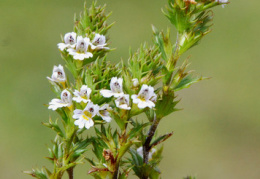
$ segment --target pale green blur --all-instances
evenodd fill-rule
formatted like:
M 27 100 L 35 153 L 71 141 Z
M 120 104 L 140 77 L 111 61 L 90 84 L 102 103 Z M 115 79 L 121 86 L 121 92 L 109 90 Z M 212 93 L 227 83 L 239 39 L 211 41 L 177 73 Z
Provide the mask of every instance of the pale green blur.
M 260 179 L 260 100 L 259 95 L 260 79 L 259 68 L 260 64 L 259 35 L 259 10 L 260 2 L 256 0 L 245 1 L 239 0 L 234 0 L 223 9 L 219 7 L 214 9 L 215 16 L 213 30 L 200 44 L 185 54 L 182 60 L 191 55 L 190 62 L 190 69 L 194 69 L 199 74 L 214 78 L 195 85 L 178 94 L 182 100 L 178 107 L 184 109 L 163 120 L 159 127 L 159 134 L 174 131 L 174 136 L 164 143 L 164 158 L 160 166 L 164 179 L 180 179 L 187 175 L 193 175 L 200 179 Z M 54 136 L 54 132 L 40 124 L 46 122 L 50 115 L 55 118 L 55 113 L 47 109 L 43 104 L 47 104 L 54 96 L 50 89 L 46 76 L 51 76 L 53 65 L 64 64 L 60 56 L 56 44 L 60 42 L 60 35 L 73 30 L 73 13 L 79 13 L 83 8 L 83 0 L 18 0 L 0 0 L 0 77 L 1 81 L 0 130 L 1 141 L 0 148 L 0 178 L 7 179 L 23 179 L 31 177 L 22 173 L 23 170 L 29 170 L 33 167 L 50 166 L 47 160 L 43 158 L 48 155 L 46 145 L 51 145 L 50 141 Z M 173 41 L 175 37 L 174 28 L 162 14 L 161 9 L 168 0 L 100 0 L 99 4 L 108 3 L 108 10 L 114 11 L 109 21 L 117 21 L 109 33 L 111 47 L 117 47 L 116 51 L 111 52 L 109 59 L 114 62 L 118 62 L 122 57 L 125 61 L 128 57 L 129 45 L 135 51 L 140 43 L 146 42 L 151 43 L 152 32 L 151 23 L 159 29 L 171 28 Z M 90 167 L 88 163 L 75 169 L 75 179 L 92 178 L 86 174 Z

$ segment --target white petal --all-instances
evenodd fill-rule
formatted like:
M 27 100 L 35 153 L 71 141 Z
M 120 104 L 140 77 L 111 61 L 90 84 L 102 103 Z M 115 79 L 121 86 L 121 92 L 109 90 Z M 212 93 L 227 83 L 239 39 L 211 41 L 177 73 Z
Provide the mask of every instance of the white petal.
M 89 129 L 91 127 L 95 124 L 94 123 L 92 119 L 90 119 L 86 121 L 85 124 L 85 128 Z
M 100 108 L 99 110 L 105 110 L 103 109 L 111 110 L 112 108 L 108 105 L 110 104 L 103 104 Z
M 82 110 L 76 109 L 72 112 L 74 112 L 73 117 L 75 119 L 79 119 L 80 118 L 82 114 Z
M 48 77 L 47 78 L 48 80 L 53 81 L 54 81 L 52 78 Z
M 80 92 L 77 90 L 76 90 L 72 93 L 76 96 L 80 96 Z
M 67 103 L 62 103 L 64 102 L 59 99 L 52 99 L 52 100 L 49 104 L 48 110 L 49 109 L 56 110 L 57 108 L 66 107 L 67 105 Z
M 75 49 L 69 48 L 68 50 L 67 48 L 67 53 L 68 51 L 71 56 L 72 54 L 72 56 L 76 54 L 76 50 Z
M 54 104 L 61 103 L 63 102 L 59 99 L 55 98 L 54 100 L 53 98 L 49 104 Z
M 138 104 L 140 100 L 137 95 L 135 95 L 135 94 L 130 97 L 133 99 L 133 103 L 137 104 L 137 102 Z
M 138 104 L 138 108 L 142 109 L 147 107 L 147 103 L 140 100 Z
M 73 58 L 76 60 L 84 60 L 85 56 L 84 58 L 84 54 L 77 53 L 73 55 Z
M 123 79 L 122 78 L 118 78 L 118 82 L 122 88 Z
M 49 105 L 48 109 L 52 109 L 54 112 L 58 107 L 57 106 L 53 105 Z
M 96 46 L 91 43 L 90 44 L 92 50 L 93 50 L 97 48 L 97 46 Z
M 92 58 L 93 56 L 93 54 L 89 52 L 85 52 L 85 58 Z
M 112 91 L 108 90 L 101 90 L 100 92 L 102 96 L 106 98 L 110 98 L 112 95 L 113 97 L 113 95 Z
M 57 44 L 58 48 L 62 51 L 70 45 L 68 44 L 62 43 L 58 43 L 60 44 Z
M 152 101 L 148 100 L 147 102 L 146 100 L 147 106 L 147 107 L 151 108 L 155 107 L 155 105 Z
M 85 121 L 79 119 L 79 120 L 74 121 L 75 126 L 76 125 L 81 129 L 84 127 L 85 123 Z
M 113 93 L 113 96 L 117 98 L 123 96 L 124 95 L 123 91 L 122 93 Z
M 84 103 L 85 103 L 92 102 L 90 101 L 92 100 L 88 99 L 81 98 Z
M 113 119 L 109 116 L 101 116 L 103 120 L 107 121 L 105 122 L 109 122 Z
M 144 101 L 140 100 L 138 104 L 138 107 L 141 109 L 148 107 L 151 108 L 155 107 L 155 104 L 151 101 L 150 100 Z
M 130 110 L 132 108 L 130 107 L 126 104 L 122 104 L 117 107 L 119 108 L 127 110 Z
M 77 102 L 78 103 L 79 103 L 84 100 L 79 96 L 75 96 L 77 97 L 73 97 L 72 100 Z

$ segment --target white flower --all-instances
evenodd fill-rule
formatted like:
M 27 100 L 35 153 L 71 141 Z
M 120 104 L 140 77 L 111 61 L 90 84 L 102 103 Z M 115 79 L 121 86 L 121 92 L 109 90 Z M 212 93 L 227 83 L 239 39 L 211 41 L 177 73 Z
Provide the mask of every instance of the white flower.
M 65 89 L 65 90 L 62 91 L 61 95 L 61 99 L 56 99 L 56 98 L 51 100 L 51 103 L 50 101 L 48 109 L 56 110 L 58 108 L 66 107 L 70 108 L 72 105 L 72 97 L 70 93 L 70 92 Z
M 148 155 L 148 160 L 152 159 L 152 155 L 156 152 L 156 149 L 152 148 Z M 143 159 L 143 147 L 139 147 L 137 150 L 137 152 Z
M 99 109 L 98 105 L 95 105 L 91 102 L 89 102 L 83 111 L 78 109 L 74 110 L 74 113 L 73 118 L 76 119 L 74 123 L 76 125 L 80 128 L 82 128 L 84 127 L 88 129 L 94 125 L 93 119 L 92 118 L 97 114 Z
M 131 98 L 133 99 L 133 103 L 138 104 L 138 107 L 141 109 L 148 107 L 151 108 L 155 107 L 155 105 L 153 101 L 157 98 L 155 93 L 154 92 L 154 88 L 145 84 L 143 85 L 142 85 L 141 89 L 138 94 L 139 95 L 132 95 Z
M 82 86 L 80 90 L 81 91 L 75 90 L 73 94 L 76 96 L 72 98 L 73 100 L 79 103 L 83 101 L 85 103 L 90 102 L 90 95 L 92 91 L 91 89 L 86 86 L 88 85 L 82 85 Z
M 215 2 L 217 2 L 224 5 L 221 6 L 224 8 L 224 7 L 228 2 L 228 0 L 215 0 Z
M 46 78 L 49 79 L 51 81 L 57 82 L 60 83 L 64 83 L 66 80 L 66 76 L 62 65 L 58 65 L 60 66 L 54 66 L 53 71 L 51 78 L 49 77 Z
M 101 95 L 105 97 L 105 98 L 109 98 L 113 96 L 115 97 L 119 97 L 125 94 L 123 92 L 123 88 L 122 84 L 123 80 L 122 78 L 113 77 L 110 82 L 110 89 L 112 90 L 102 90 L 100 91 Z
M 66 48 L 74 48 L 76 44 L 76 33 L 74 32 L 69 32 L 71 33 L 66 33 L 64 37 L 64 43 L 60 43 L 57 45 L 60 50 L 62 51 Z
M 136 87 L 139 85 L 139 82 L 137 78 L 134 78 L 133 80 L 132 78 L 133 86 Z
M 129 110 L 132 108 L 129 106 L 129 96 L 130 95 L 126 94 L 125 95 L 118 97 L 115 101 L 117 107 L 122 109 Z
M 95 35 L 95 36 L 92 42 L 91 47 L 93 50 L 96 49 L 108 49 L 110 48 L 104 46 L 108 45 L 106 43 L 106 37 L 104 35 L 96 34 Z
M 70 55 L 72 55 L 75 60 L 85 60 L 83 59 L 93 57 L 93 54 L 89 52 L 87 52 L 89 44 L 90 44 L 90 42 L 89 38 L 85 37 L 84 39 L 82 36 L 79 36 L 77 39 L 76 49 L 72 48 L 70 48 L 66 51 L 68 51 Z
M 101 118 L 107 122 L 110 122 L 112 118 L 111 117 L 109 112 L 107 111 L 111 110 L 111 106 L 110 108 L 109 104 L 105 104 L 103 105 L 99 108 L 99 112 L 96 114 L 101 117 L 103 117 Z

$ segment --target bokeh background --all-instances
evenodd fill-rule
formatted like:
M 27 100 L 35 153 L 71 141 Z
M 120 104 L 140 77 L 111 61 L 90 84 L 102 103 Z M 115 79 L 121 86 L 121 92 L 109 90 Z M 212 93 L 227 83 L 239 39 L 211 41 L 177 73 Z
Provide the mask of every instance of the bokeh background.
M 259 96 L 260 78 L 259 21 L 260 14 L 259 10 L 260 2 L 256 0 L 245 1 L 239 0 L 234 0 L 224 8 L 219 7 L 214 9 L 215 19 L 212 33 L 202 40 L 201 44 L 188 52 L 186 56 L 191 55 L 191 64 L 190 69 L 195 69 L 199 75 L 213 77 L 179 93 L 180 102 L 178 107 L 184 109 L 163 120 L 159 127 L 159 134 L 174 131 L 173 137 L 164 143 L 164 158 L 160 165 L 163 179 L 180 179 L 185 176 L 190 175 L 197 176 L 198 179 L 260 179 L 260 100 Z M 73 30 L 73 13 L 79 13 L 83 8 L 83 0 L 0 0 L 0 99 L 0 178 L 7 179 L 25 179 L 31 177 L 22 173 L 23 170 L 29 170 L 33 167 L 49 166 L 48 161 L 43 157 L 47 155 L 46 147 L 55 134 L 40 123 L 47 121 L 49 116 L 55 114 L 43 105 L 48 103 L 54 96 L 51 91 L 46 77 L 51 75 L 53 65 L 64 64 L 60 56 L 56 44 L 60 42 L 60 35 Z M 118 48 L 108 56 L 111 61 L 118 62 L 121 58 L 127 60 L 129 45 L 134 50 L 143 42 L 151 43 L 151 23 L 161 30 L 171 26 L 173 39 L 175 34 L 174 28 L 161 13 L 161 8 L 166 4 L 166 0 L 98 0 L 99 4 L 107 3 L 109 11 L 113 11 L 110 21 L 116 21 L 116 25 L 109 31 L 111 46 Z M 86 174 L 90 167 L 88 163 L 76 168 L 76 179 L 92 178 Z

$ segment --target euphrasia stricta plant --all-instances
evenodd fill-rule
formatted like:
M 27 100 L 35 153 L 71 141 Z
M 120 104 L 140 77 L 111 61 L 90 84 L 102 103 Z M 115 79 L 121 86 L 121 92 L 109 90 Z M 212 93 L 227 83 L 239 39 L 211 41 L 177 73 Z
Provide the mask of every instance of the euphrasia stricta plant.
M 191 71 L 186 70 L 188 64 L 187 60 L 180 61 L 182 54 L 197 44 L 207 34 L 211 31 L 213 15 L 211 9 L 216 6 L 228 4 L 228 0 L 168 0 L 168 6 L 162 11 L 177 30 L 176 42 L 170 42 L 170 28 L 164 33 L 153 26 L 153 45 L 142 44 L 136 52 L 131 52 L 127 64 L 120 62 L 114 65 L 107 60 L 107 54 L 112 50 L 106 34 L 113 24 L 108 24 L 107 20 L 110 15 L 105 13 L 105 6 L 101 7 L 94 1 L 89 9 L 86 5 L 84 11 L 75 20 L 74 31 L 66 33 L 58 47 L 65 64 L 54 66 L 52 74 L 48 79 L 56 96 L 49 102 L 48 109 L 55 111 L 61 116 L 56 122 L 51 119 L 44 125 L 56 132 L 56 138 L 52 141 L 53 146 L 48 148 L 49 154 L 47 158 L 53 165 L 53 169 L 34 169 L 27 173 L 36 178 L 43 179 L 61 179 L 66 172 L 70 179 L 73 179 L 73 172 L 76 166 L 87 162 L 91 164 L 85 167 L 88 174 L 85 178 L 92 176 L 97 179 L 126 179 L 131 173 L 142 179 L 154 179 L 161 178 L 158 166 L 162 158 L 162 143 L 170 137 L 172 133 L 156 136 L 155 133 L 161 120 L 179 109 L 175 108 L 179 101 L 176 97 L 176 92 L 206 78 L 193 75 Z M 92 159 L 84 154 L 87 151 L 93 151 L 96 158 Z M 95 134 L 84 137 L 90 128 L 95 128 Z M 72 73 L 73 80 L 68 78 L 67 73 Z M 114 123 L 119 127 L 111 127 L 110 123 Z M 140 119 L 140 114 L 146 114 Z

